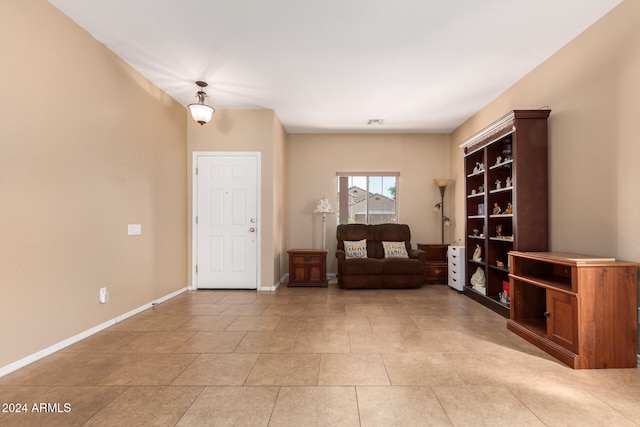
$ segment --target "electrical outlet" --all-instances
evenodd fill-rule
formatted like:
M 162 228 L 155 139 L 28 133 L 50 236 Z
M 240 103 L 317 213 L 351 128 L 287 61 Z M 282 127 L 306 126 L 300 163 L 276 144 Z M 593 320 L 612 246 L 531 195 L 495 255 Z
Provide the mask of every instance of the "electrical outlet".
M 99 295 L 99 299 L 100 303 L 104 303 L 108 302 L 109 298 L 109 295 L 107 291 L 106 287 L 102 287 L 104 288 L 100 288 Z

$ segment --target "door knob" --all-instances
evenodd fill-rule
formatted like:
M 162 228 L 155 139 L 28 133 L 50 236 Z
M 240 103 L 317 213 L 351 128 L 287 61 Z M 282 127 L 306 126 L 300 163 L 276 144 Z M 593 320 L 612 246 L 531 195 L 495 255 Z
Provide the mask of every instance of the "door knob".
M 255 228 L 253 227 L 252 227 L 248 230 L 251 232 L 255 232 Z
M 551 314 L 549 311 L 545 311 L 544 314 L 545 317 L 549 318 Z

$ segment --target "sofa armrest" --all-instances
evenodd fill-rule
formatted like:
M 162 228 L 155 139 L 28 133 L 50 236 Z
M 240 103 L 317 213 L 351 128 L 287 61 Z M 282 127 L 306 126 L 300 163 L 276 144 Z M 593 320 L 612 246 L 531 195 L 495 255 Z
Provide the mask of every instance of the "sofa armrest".
M 423 262 L 427 261 L 426 260 L 426 253 L 424 250 L 418 249 L 411 249 L 409 252 L 409 258 L 418 259 Z
M 346 254 L 344 250 L 339 249 L 337 250 L 335 255 L 338 260 L 339 263 L 345 260 L 346 258 Z

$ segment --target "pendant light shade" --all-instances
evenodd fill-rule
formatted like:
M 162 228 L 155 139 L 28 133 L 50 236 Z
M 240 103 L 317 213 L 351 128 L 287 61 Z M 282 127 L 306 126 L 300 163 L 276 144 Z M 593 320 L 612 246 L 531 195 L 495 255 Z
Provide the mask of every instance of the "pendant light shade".
M 194 120 L 200 124 L 201 126 L 207 123 L 211 120 L 212 115 L 216 110 L 212 107 L 205 104 L 204 101 L 207 96 L 203 89 L 209 85 L 205 82 L 201 81 L 196 81 L 196 83 L 200 88 L 196 95 L 199 102 L 188 105 L 188 107 Z

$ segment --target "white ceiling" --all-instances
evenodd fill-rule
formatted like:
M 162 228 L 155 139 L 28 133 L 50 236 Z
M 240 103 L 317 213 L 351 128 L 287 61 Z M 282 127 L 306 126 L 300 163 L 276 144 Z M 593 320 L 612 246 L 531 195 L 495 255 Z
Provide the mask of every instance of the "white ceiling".
M 431 133 L 450 132 L 618 4 L 621 0 L 228 0 L 49 0 L 57 7 L 125 61 L 183 105 L 195 102 L 196 80 L 208 81 L 208 103 L 218 109 L 274 109 L 288 133 L 337 133 L 358 132 Z M 384 119 L 383 125 L 367 125 L 368 119 Z M 539 108 L 535 105 L 524 105 L 518 108 Z

